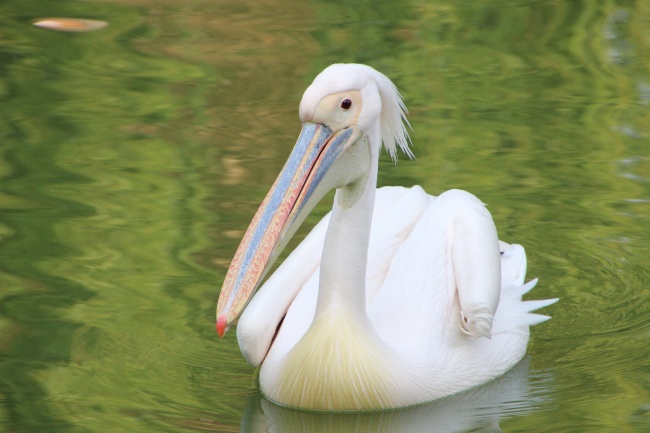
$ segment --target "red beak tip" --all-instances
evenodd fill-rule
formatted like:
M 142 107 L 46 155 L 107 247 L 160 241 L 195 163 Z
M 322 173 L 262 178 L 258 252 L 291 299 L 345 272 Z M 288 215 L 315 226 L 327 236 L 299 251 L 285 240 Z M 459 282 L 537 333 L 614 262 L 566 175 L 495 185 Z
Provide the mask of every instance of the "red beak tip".
M 225 314 L 223 314 L 217 318 L 216 325 L 216 331 L 219 337 L 223 338 L 226 332 L 226 327 L 227 319 Z

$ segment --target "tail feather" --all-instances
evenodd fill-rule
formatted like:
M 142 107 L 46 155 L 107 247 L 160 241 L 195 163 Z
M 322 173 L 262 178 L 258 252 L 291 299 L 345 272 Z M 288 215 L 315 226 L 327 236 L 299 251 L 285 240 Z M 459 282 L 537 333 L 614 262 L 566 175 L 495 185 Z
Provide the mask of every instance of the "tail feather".
M 522 301 L 523 296 L 530 292 L 538 283 L 537 277 L 524 284 L 527 265 L 525 250 L 520 244 L 510 244 L 500 241 L 501 263 L 501 277 L 502 285 L 499 304 L 494 318 L 492 334 L 518 332 L 524 327 L 536 325 L 551 318 L 543 314 L 533 313 L 533 311 L 549 306 L 558 301 L 558 298 L 551 299 Z
M 544 322 L 552 318 L 549 316 L 533 313 L 529 313 L 526 318 L 529 324 L 529 326 L 533 326 Z
M 532 290 L 536 285 L 538 282 L 538 278 L 534 278 L 534 279 L 525 284 L 523 284 L 518 288 L 516 289 L 515 293 L 520 297 L 526 294 Z
M 523 301 L 522 296 L 528 293 L 534 288 L 538 281 L 534 279 L 518 287 L 512 286 L 502 288 L 501 300 L 495 316 L 493 334 L 506 333 L 511 332 L 521 326 L 533 326 L 550 319 L 552 317 L 542 314 L 532 312 L 553 304 L 559 300 L 559 298 Z
M 553 304 L 559 300 L 559 298 L 551 298 L 553 299 L 539 300 L 535 300 L 523 301 L 522 303 L 524 307 L 526 312 L 530 313 L 531 312 Z

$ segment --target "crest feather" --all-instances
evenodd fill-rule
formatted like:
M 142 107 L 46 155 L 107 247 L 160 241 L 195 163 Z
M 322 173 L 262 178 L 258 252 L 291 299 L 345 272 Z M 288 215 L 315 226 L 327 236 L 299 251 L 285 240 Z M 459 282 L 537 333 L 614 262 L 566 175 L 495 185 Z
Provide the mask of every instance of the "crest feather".
M 408 111 L 398 90 L 389 78 L 373 69 L 376 75 L 377 82 L 382 103 L 381 122 L 381 135 L 384 146 L 395 163 L 398 159 L 397 152 L 397 146 L 411 159 L 415 157 L 410 148 L 411 141 L 407 129 L 410 125 L 406 117 Z

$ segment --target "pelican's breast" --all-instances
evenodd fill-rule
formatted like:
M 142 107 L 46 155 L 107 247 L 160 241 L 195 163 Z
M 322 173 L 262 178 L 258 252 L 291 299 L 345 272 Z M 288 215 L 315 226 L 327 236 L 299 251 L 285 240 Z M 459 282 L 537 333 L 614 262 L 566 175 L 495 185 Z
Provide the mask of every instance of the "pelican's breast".
M 260 374 L 260 382 L 263 393 L 270 399 L 282 405 L 305 408 L 327 410 L 368 410 L 395 406 L 395 397 L 399 395 L 400 384 L 396 377 L 401 364 L 373 331 L 355 318 L 354 314 L 343 309 L 330 309 L 318 315 L 305 335 L 282 359 L 265 361 Z

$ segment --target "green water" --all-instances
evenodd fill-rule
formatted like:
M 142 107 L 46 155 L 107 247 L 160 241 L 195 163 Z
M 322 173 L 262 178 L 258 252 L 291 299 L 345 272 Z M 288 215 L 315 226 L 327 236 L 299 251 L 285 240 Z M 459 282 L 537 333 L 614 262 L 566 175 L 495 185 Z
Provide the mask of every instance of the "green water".
M 0 5 L 0 432 L 395 431 L 623 432 L 650 432 L 650 2 L 591 0 L 396 1 L 200 0 L 140 0 L 90 1 L 4 0 Z M 286 158 L 298 134 L 297 106 L 305 86 L 328 64 L 339 61 L 368 63 L 393 78 L 409 107 L 416 161 L 401 160 L 395 167 L 384 154 L 380 163 L 380 185 L 421 185 L 433 195 L 450 188 L 467 188 L 489 204 L 503 240 L 521 242 L 528 250 L 529 276 L 541 277 L 534 298 L 561 297 L 561 302 L 544 311 L 554 319 L 533 329 L 527 362 L 491 387 L 411 410 L 369 415 L 320 415 L 281 410 L 258 397 L 254 370 L 242 359 L 233 333 L 219 341 L 214 331 L 214 312 L 219 287 L 243 231 Z M 30 26 L 34 19 L 50 16 L 92 18 L 110 22 L 107 28 L 91 33 L 58 33 Z M 329 208 L 323 202 L 306 223 L 312 226 Z

